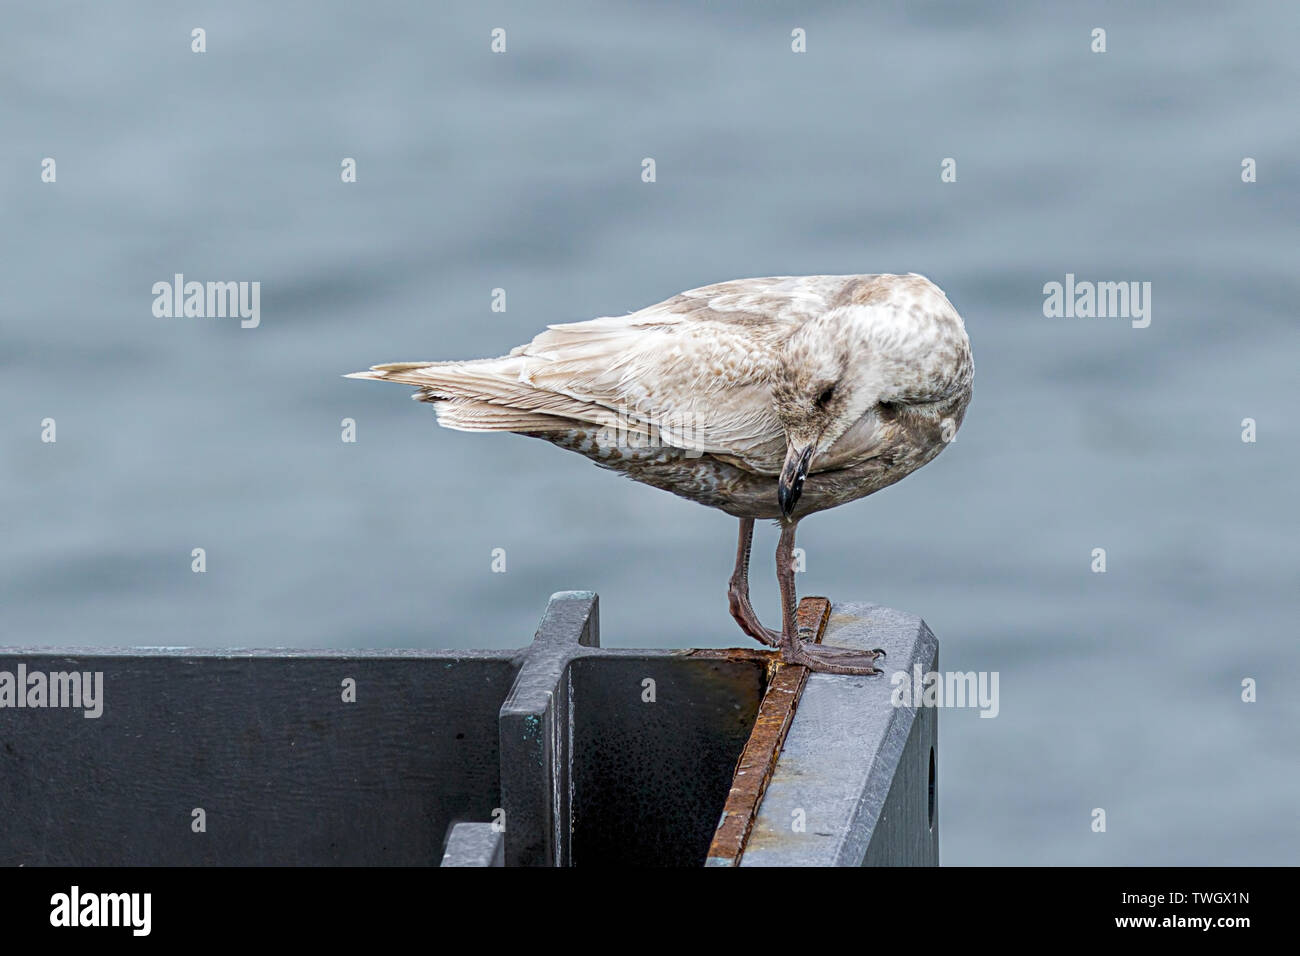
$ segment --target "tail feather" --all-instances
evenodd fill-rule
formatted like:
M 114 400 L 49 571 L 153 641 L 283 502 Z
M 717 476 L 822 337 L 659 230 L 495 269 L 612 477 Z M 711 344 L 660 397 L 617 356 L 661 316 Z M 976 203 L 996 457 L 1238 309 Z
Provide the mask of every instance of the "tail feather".
M 633 420 L 613 409 L 533 385 L 523 377 L 523 360 L 516 355 L 501 358 L 462 362 L 400 362 L 373 366 L 369 371 L 351 373 L 344 377 L 402 383 L 416 387 L 415 399 L 434 404 L 439 424 L 453 429 L 469 431 L 563 431 L 576 428 L 613 427 L 632 433 L 653 434 L 655 426 Z
M 372 371 L 387 373 L 403 372 L 431 367 L 441 363 L 431 362 L 399 362 L 376 365 L 371 367 Z
M 344 377 L 357 379 L 376 380 L 405 381 L 411 384 L 417 384 L 404 374 L 435 366 L 441 363 L 429 362 L 399 362 L 372 366 L 369 370 L 344 374 Z
M 577 425 L 573 420 L 550 415 L 524 412 L 513 409 L 486 403 L 455 400 L 434 400 L 438 423 L 442 426 L 460 431 L 496 431 L 535 432 L 568 431 Z

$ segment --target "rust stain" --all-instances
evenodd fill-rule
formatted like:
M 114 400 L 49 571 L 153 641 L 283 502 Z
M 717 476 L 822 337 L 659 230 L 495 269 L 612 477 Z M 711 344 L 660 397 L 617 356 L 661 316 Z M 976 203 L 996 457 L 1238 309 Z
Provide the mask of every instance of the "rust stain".
M 740 862 L 762 799 L 775 767 L 809 672 L 804 666 L 781 663 L 778 655 L 771 655 L 770 679 L 750 736 L 740 757 L 725 806 L 708 853 L 707 866 L 736 866 Z M 797 611 L 798 630 L 814 643 L 821 643 L 830 615 L 830 601 L 823 597 L 804 597 Z
M 725 660 L 730 661 L 756 661 L 768 664 L 772 662 L 773 652 L 758 649 L 740 648 L 731 648 L 719 649 L 704 648 L 686 650 L 684 656 L 694 659 Z

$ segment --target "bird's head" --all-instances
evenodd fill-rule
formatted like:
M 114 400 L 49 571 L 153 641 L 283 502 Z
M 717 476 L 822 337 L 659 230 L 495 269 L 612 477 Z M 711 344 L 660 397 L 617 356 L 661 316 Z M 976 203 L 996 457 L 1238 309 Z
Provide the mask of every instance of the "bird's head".
M 920 276 L 908 277 L 910 287 L 886 296 L 870 291 L 869 298 L 832 308 L 801 324 L 786 340 L 772 390 L 775 414 L 783 427 L 788 447 L 778 484 L 778 502 L 786 519 L 792 514 L 809 471 L 853 427 L 869 428 L 878 435 L 891 428 L 899 416 L 918 414 L 928 416 L 958 405 L 958 421 L 969 396 L 972 373 L 969 345 L 962 321 L 939 289 Z
M 794 509 L 813 461 L 833 445 L 876 401 L 877 397 L 860 357 L 855 355 L 853 337 L 835 333 L 843 328 L 842 318 L 829 311 L 804 324 L 792 334 L 783 352 L 772 392 L 775 412 L 785 432 L 787 451 L 777 488 L 781 512 L 788 517 Z

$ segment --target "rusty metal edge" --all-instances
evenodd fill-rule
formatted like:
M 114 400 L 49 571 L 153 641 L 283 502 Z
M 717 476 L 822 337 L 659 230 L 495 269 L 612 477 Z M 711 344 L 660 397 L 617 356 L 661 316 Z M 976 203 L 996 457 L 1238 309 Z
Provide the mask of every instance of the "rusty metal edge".
M 760 805 L 788 732 L 809 672 L 805 666 L 782 663 L 777 655 L 771 655 L 770 678 L 749 738 L 738 761 L 731 788 L 706 858 L 706 866 L 739 866 Z M 809 632 L 812 643 L 820 643 L 829 620 L 831 605 L 827 598 L 810 596 L 802 599 L 797 612 L 797 624 L 800 632 Z

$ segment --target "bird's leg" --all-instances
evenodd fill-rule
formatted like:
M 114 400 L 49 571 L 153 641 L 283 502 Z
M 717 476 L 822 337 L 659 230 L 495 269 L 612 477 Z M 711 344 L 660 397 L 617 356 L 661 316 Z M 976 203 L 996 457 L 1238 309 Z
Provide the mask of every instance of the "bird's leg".
M 868 651 L 820 645 L 801 639 L 797 627 L 797 604 L 793 550 L 797 521 L 783 522 L 776 554 L 777 574 L 781 592 L 783 631 L 779 645 L 782 659 L 786 663 L 803 665 L 816 672 L 853 675 L 872 675 L 882 673 L 873 664 L 885 653 L 879 650 Z
M 746 634 L 766 645 L 774 647 L 778 646 L 781 634 L 761 624 L 750 602 L 748 576 L 754 525 L 753 518 L 741 518 L 735 567 L 728 588 L 729 606 L 731 614 Z

